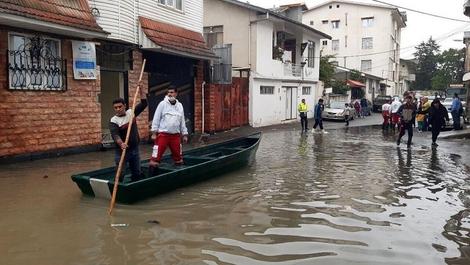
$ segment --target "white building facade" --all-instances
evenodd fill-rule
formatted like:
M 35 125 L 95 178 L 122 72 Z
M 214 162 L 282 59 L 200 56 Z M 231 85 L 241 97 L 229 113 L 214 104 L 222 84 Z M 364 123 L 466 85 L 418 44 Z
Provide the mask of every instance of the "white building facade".
M 322 40 L 321 45 L 322 55 L 335 55 L 334 61 L 340 66 L 361 71 L 383 79 L 381 87 L 376 87 L 375 94 L 400 95 L 404 92 L 400 90 L 399 81 L 401 38 L 401 31 L 406 25 L 406 15 L 395 8 L 378 5 L 347 1 L 328 1 L 303 12 L 303 23 L 317 28 L 321 31 L 331 35 L 332 40 Z
M 320 90 L 319 73 L 320 39 L 329 39 L 328 35 L 302 24 L 300 20 L 296 20 L 285 15 L 245 3 L 232 0 L 204 0 L 204 31 L 213 33 L 216 29 L 219 35 L 213 39 L 218 39 L 217 44 L 231 44 L 232 50 L 232 63 L 233 69 L 249 69 L 249 124 L 255 127 L 277 124 L 297 120 L 298 116 L 297 106 L 304 98 L 309 106 L 309 117 L 313 117 L 313 106 L 322 93 L 322 87 Z M 296 6 L 293 13 L 301 16 L 302 6 Z

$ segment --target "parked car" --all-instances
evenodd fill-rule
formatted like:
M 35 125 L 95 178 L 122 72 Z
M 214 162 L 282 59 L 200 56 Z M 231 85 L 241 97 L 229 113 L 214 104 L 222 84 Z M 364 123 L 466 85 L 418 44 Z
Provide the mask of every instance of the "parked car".
M 446 98 L 445 100 L 441 101 L 442 104 L 448 111 L 450 113 L 452 105 L 453 98 Z M 464 123 L 466 123 L 468 122 L 467 115 L 466 106 L 466 102 L 464 101 L 462 101 L 463 110 L 462 117 Z M 461 124 L 463 124 L 462 122 Z
M 388 102 L 392 101 L 392 97 L 391 96 L 387 96 L 379 95 L 373 100 L 372 111 L 375 112 L 381 112 L 382 110 L 382 105 Z
M 345 104 L 348 102 L 341 102 L 337 101 L 339 102 L 330 102 L 330 104 L 326 106 L 323 112 L 322 113 L 322 119 L 329 120 L 338 120 L 345 121 L 344 110 Z M 353 107 L 350 107 L 350 119 L 353 120 L 356 116 L 355 112 Z

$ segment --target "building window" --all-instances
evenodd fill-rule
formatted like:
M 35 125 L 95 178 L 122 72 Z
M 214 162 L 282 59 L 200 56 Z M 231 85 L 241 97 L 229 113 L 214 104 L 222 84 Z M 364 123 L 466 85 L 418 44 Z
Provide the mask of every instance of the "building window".
M 339 40 L 332 40 L 332 50 L 334 51 L 338 51 L 339 49 Z
M 208 27 L 204 27 L 203 30 L 204 37 L 209 48 L 213 48 L 216 45 L 222 45 L 223 43 L 223 26 L 212 26 Z
M 260 86 L 260 94 L 274 94 L 274 86 Z
M 302 95 L 310 95 L 311 93 L 311 87 L 302 87 Z
M 362 38 L 362 49 L 373 49 L 373 39 L 372 37 L 368 37 L 366 38 Z
M 57 91 L 66 90 L 66 69 L 65 65 L 66 61 L 61 58 L 61 50 L 60 41 L 56 39 L 13 33 L 9 35 L 8 65 L 9 77 L 9 88 L 13 90 L 36 90 Z
M 183 8 L 183 0 L 158 0 L 158 3 L 162 5 L 168 6 L 169 7 L 174 8 L 178 10 L 182 10 Z
M 368 27 L 372 27 L 374 23 L 374 17 L 368 17 L 360 19 L 362 20 L 362 26 L 366 28 Z
M 334 20 L 336 21 L 331 21 L 331 25 L 333 29 L 335 29 L 339 28 L 340 22 L 340 20 Z
M 311 20 L 310 23 L 311 27 L 312 26 L 314 25 L 314 21 Z
M 213 65 L 212 78 L 212 82 L 216 84 L 232 84 L 232 44 L 227 44 L 221 45 L 217 44 L 211 49 L 214 51 L 215 55 L 219 57 L 220 59 L 212 61 Z
M 328 42 L 327 40 L 323 40 L 322 43 L 323 46 L 325 46 L 329 43 Z
M 315 64 L 315 42 L 311 41 L 308 41 L 308 62 L 307 66 L 311 68 L 314 68 Z
M 364 72 L 370 72 L 372 69 L 372 60 L 361 60 L 361 71 Z
M 341 6 L 339 5 L 335 6 L 338 8 Z
M 328 24 L 329 21 L 327 20 L 322 20 L 322 24 Z
M 330 4 L 329 9 L 332 9 L 332 5 L 331 6 Z

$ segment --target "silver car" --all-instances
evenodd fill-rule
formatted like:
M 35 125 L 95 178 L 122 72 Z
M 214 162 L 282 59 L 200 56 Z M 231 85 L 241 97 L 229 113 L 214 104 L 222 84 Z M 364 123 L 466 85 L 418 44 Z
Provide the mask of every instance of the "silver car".
M 348 102 L 330 102 L 330 104 L 326 106 L 323 112 L 322 113 L 322 119 L 329 120 L 339 120 L 344 121 L 345 119 L 345 104 Z M 349 107 L 350 116 L 349 119 L 353 120 L 355 117 L 355 113 L 354 108 Z

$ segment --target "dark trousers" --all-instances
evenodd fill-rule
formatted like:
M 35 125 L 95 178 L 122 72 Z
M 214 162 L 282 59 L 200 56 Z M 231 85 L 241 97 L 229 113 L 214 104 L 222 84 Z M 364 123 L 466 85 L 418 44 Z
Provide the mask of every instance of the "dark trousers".
M 402 121 L 400 125 L 400 130 L 399 137 L 397 141 L 398 142 L 400 142 L 402 137 L 404 136 L 406 130 L 408 133 L 408 140 L 407 144 L 410 145 L 411 145 L 413 134 L 413 123 L 411 122 L 404 122 Z
M 313 129 L 317 129 L 316 128 L 318 125 L 322 131 L 323 129 L 323 125 L 321 117 L 320 119 L 318 119 L 316 117 L 315 122 L 313 128 Z
M 461 126 L 460 125 L 460 116 L 458 111 L 452 111 L 451 113 L 453 121 L 453 129 L 455 130 L 459 130 Z
M 346 126 L 349 126 L 349 115 L 345 115 L 345 118 Z
M 441 124 L 437 125 L 439 124 L 433 124 L 431 129 L 432 133 L 432 142 L 435 143 L 439 134 L 440 134 L 441 129 L 442 125 Z
M 132 181 L 140 179 L 141 175 L 141 170 L 140 159 L 139 148 L 137 145 L 136 147 L 127 149 L 126 151 L 126 155 L 124 161 L 122 172 L 126 172 L 125 171 L 126 166 L 128 166 L 130 171 L 131 171 L 131 177 Z M 118 166 L 120 161 L 122 150 L 123 149 L 117 148 L 115 152 L 115 160 L 116 166 Z M 120 179 L 122 180 L 122 178 L 123 174 L 121 173 Z
M 300 118 L 302 129 L 302 131 L 307 131 L 308 129 L 308 125 L 307 114 L 305 113 L 300 113 Z

